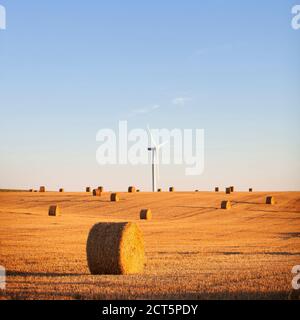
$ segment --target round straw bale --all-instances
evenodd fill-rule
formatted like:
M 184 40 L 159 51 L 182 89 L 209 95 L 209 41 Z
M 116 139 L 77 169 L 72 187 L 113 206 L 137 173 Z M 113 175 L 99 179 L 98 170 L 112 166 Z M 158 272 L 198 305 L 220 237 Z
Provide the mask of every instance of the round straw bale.
M 141 191 L 138 189 L 135 191 L 138 193 Z
M 29 189 L 29 192 L 34 192 L 34 190 L 33 189 Z
M 228 210 L 226 209 L 231 209 L 231 202 L 229 201 L 222 201 L 221 204 L 221 209 L 225 209 Z
M 126 222 L 122 223 L 99 223 L 93 226 L 89 233 L 86 247 L 88 267 L 92 275 L 103 274 L 132 274 L 141 273 L 144 268 L 144 264 L 145 260 L 143 235 L 135 223 Z
M 195 192 L 199 192 L 198 188 L 196 191 L 195 189 Z
M 89 192 L 87 193 L 91 192 L 91 188 L 90 187 L 86 187 L 86 192 Z
M 151 220 L 152 218 L 152 213 L 150 209 L 142 209 L 140 212 L 140 219 L 143 220 Z
M 46 188 L 43 186 L 41 186 L 39 190 L 39 192 L 43 192 L 42 193 L 46 192 Z
M 175 191 L 174 187 L 170 187 L 169 190 L 169 192 L 174 192 Z
M 230 194 L 231 192 L 231 188 L 229 187 L 227 188 L 226 189 L 226 194 Z
M 98 191 L 99 189 L 101 193 L 104 191 L 104 187 L 103 186 L 99 186 L 98 189 Z
M 162 192 L 162 189 L 160 188 L 156 191 L 158 192 Z
M 272 196 L 267 196 L 266 199 L 266 204 L 274 205 L 275 203 L 275 198 Z
M 49 216 L 59 216 L 61 214 L 59 206 L 55 205 L 53 205 L 49 207 L 49 211 L 48 212 Z
M 215 192 L 219 192 L 219 187 L 215 187 Z
M 61 187 L 59 190 L 60 193 L 63 193 L 64 191 L 63 187 L 62 189 Z
M 249 188 L 249 192 L 253 192 L 253 189 L 251 188 Z
M 118 194 L 116 193 L 112 193 L 110 199 L 112 202 L 118 202 L 120 200 Z
M 234 186 L 232 186 L 230 188 L 232 193 L 233 191 L 234 193 Z
M 136 188 L 133 186 L 129 186 L 128 188 L 128 192 L 131 193 L 135 193 L 136 192 Z
M 94 189 L 93 192 L 93 196 L 101 196 L 101 191 L 98 189 Z

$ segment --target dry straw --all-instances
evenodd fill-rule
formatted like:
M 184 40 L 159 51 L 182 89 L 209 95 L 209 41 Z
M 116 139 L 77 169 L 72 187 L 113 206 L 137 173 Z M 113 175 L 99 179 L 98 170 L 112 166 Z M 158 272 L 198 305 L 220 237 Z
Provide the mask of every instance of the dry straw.
M 110 198 L 112 202 L 118 202 L 120 200 L 118 194 L 116 193 L 112 193 Z
M 198 188 L 196 191 L 195 189 L 195 192 L 199 192 Z
M 143 220 L 151 220 L 152 218 L 152 213 L 150 209 L 142 209 L 140 212 L 140 219 Z
M 174 187 L 170 187 L 169 190 L 169 192 L 174 192 L 175 191 Z
M 226 194 L 230 194 L 231 192 L 231 187 L 227 187 L 229 188 L 226 188 Z
M 160 188 L 156 191 L 158 192 L 162 192 L 162 189 Z
M 104 191 L 104 187 L 103 186 L 99 186 L 98 189 L 98 191 L 99 189 L 101 193 Z
M 91 188 L 90 187 L 86 187 L 86 192 L 91 192 Z
M 53 205 L 49 207 L 49 211 L 48 212 L 49 216 L 59 216 L 61 214 L 59 206 L 55 205 Z
M 226 209 L 224 210 L 231 209 L 231 202 L 229 201 L 222 201 L 221 204 L 221 209 Z
M 253 192 L 253 189 L 251 188 L 249 188 L 249 192 Z
M 233 191 L 234 193 L 234 186 L 232 186 L 230 188 L 232 193 Z
M 143 235 L 135 223 L 123 222 L 125 223 L 99 223 L 93 226 L 89 233 L 86 247 L 88 267 L 91 273 L 95 275 L 100 274 L 132 274 L 141 273 L 144 268 L 145 259 Z
M 41 186 L 39 190 L 39 192 L 46 192 L 46 188 L 43 186 Z
M 129 186 L 128 188 L 128 192 L 131 193 L 135 193 L 136 192 L 136 188 L 133 186 Z
M 215 192 L 219 192 L 219 187 L 215 187 Z
M 275 198 L 272 196 L 267 196 L 266 199 L 266 204 L 274 205 L 275 203 Z
M 34 192 L 34 190 L 33 189 L 29 189 L 29 192 Z
M 93 192 L 93 196 L 101 196 L 101 191 L 98 189 L 94 189 Z
M 62 189 L 61 187 L 59 190 L 60 193 L 63 193 L 64 191 L 63 187 Z

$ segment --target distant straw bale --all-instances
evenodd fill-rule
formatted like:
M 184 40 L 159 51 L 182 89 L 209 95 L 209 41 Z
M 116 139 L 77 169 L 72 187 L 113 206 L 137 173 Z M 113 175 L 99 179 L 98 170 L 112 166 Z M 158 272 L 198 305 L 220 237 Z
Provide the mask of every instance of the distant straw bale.
M 272 196 L 267 196 L 266 199 L 266 204 L 273 205 L 275 204 L 275 198 Z
M 128 192 L 131 193 L 135 193 L 136 192 L 136 188 L 133 186 L 129 186 L 128 188 Z
M 53 205 L 49 207 L 48 215 L 51 216 L 60 216 L 61 214 L 60 209 L 58 205 Z
M 231 209 L 231 202 L 226 200 L 227 201 L 222 201 L 221 204 L 221 209 L 226 209 L 224 210 Z
M 93 192 L 93 196 L 101 196 L 101 191 L 98 189 L 94 189 Z
M 149 209 L 142 209 L 140 212 L 140 219 L 143 220 L 151 220 L 152 218 L 152 211 Z
M 116 193 L 112 193 L 110 198 L 112 202 L 118 202 L 120 200 L 118 194 Z

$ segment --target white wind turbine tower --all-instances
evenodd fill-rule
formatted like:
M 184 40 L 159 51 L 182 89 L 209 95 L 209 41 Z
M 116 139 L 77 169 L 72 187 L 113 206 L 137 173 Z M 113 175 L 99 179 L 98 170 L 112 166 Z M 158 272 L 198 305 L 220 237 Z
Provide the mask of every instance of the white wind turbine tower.
M 149 127 L 148 125 L 148 130 L 151 141 L 151 144 L 152 146 L 148 148 L 149 149 L 147 150 L 152 152 L 152 191 L 155 192 L 156 192 L 156 185 L 157 179 L 158 181 L 160 177 L 159 170 L 159 150 L 168 142 L 166 141 L 158 145 L 156 143 Z

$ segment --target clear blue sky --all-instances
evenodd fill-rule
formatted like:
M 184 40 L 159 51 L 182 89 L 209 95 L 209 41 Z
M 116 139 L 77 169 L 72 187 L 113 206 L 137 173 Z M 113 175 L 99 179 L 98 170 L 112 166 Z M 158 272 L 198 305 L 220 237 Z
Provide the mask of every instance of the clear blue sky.
M 128 120 L 131 128 L 144 128 L 148 122 L 153 128 L 205 128 L 205 170 L 202 176 L 186 177 L 183 168 L 174 166 L 163 166 L 161 170 L 161 187 L 174 185 L 179 189 L 210 189 L 217 185 L 222 187 L 229 184 L 245 190 L 250 186 L 258 190 L 300 190 L 300 30 L 296 31 L 291 28 L 291 9 L 297 2 L 288 0 L 240 1 L 235 0 L 201 1 L 197 0 L 107 1 L 37 1 L 32 0 L 16 1 L 0 0 L 7 10 L 7 30 L 0 32 L 0 188 L 27 188 L 45 185 L 53 189 L 63 186 L 68 190 L 81 189 L 87 185 L 103 185 L 110 189 L 123 189 L 131 184 L 150 190 L 150 166 L 101 167 L 97 165 L 95 156 L 98 145 L 94 136 L 100 128 L 115 128 L 120 120 Z M 188 98 L 184 105 L 177 105 L 172 102 L 181 97 Z M 155 104 L 161 107 L 150 110 Z M 136 112 L 147 109 L 148 113 Z

